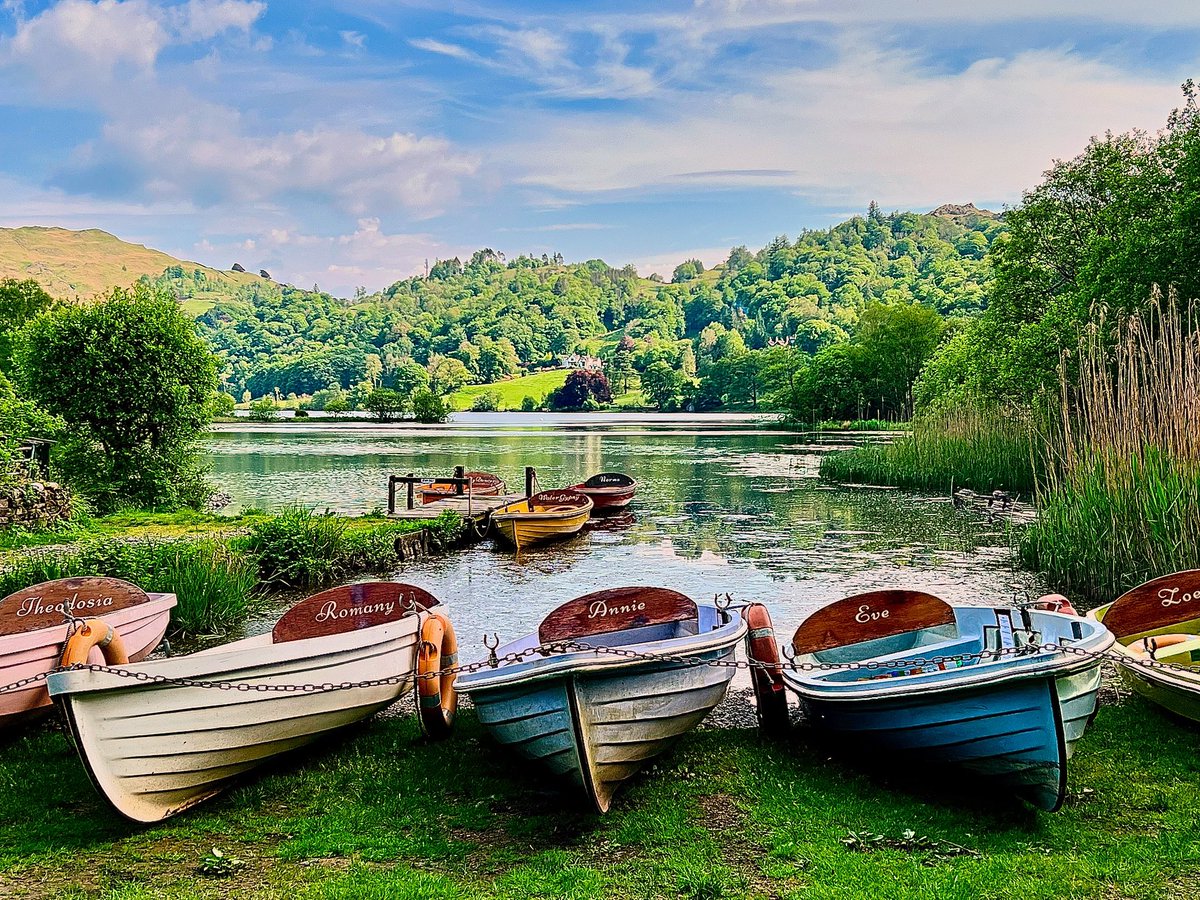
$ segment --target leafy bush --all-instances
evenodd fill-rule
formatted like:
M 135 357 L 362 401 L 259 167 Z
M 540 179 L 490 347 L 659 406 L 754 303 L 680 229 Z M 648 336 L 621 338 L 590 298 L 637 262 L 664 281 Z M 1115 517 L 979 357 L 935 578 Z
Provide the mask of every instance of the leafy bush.
M 526 412 L 531 412 L 536 411 L 538 404 L 537 400 L 533 396 L 526 395 L 521 402 L 521 411 Z
M 278 405 L 273 397 L 267 396 L 251 403 L 249 409 L 249 417 L 252 421 L 261 422 L 269 422 L 275 420 L 278 414 Z
M 493 412 L 499 410 L 502 398 L 499 392 L 495 391 L 487 391 L 476 396 L 472 403 L 471 411 L 482 412 Z
M 446 402 L 430 391 L 425 390 L 415 392 L 412 398 L 413 415 L 416 420 L 423 423 L 440 423 L 446 421 L 450 413 L 450 408 Z
M 257 558 L 259 577 L 265 585 L 287 587 L 308 587 L 328 582 L 337 574 L 344 548 L 345 521 L 330 513 L 318 514 L 307 508 L 292 506 L 273 518 L 253 524 L 245 540 L 245 548 Z

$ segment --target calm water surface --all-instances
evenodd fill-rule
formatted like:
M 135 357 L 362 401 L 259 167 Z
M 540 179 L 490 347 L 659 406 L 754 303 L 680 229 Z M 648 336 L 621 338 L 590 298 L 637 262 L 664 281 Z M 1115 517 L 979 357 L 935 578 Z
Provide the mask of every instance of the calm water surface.
M 249 507 L 276 509 L 292 503 L 356 514 L 385 506 L 389 474 L 448 474 L 454 465 L 495 472 L 519 491 L 525 465 L 535 466 L 541 487 L 565 486 L 600 471 L 623 471 L 642 483 L 629 520 L 602 523 L 569 541 L 516 553 L 485 541 L 463 552 L 408 564 L 395 577 L 426 587 L 450 607 L 466 660 L 486 655 L 478 639 L 485 630 L 508 640 L 534 629 L 546 613 L 564 601 L 593 590 L 629 584 L 650 584 L 676 588 L 700 600 L 726 591 L 738 599 L 767 602 L 782 638 L 816 607 L 856 592 L 889 587 L 924 588 L 950 601 L 995 603 L 1041 587 L 1016 567 L 1006 530 L 954 509 L 947 499 L 869 488 L 840 488 L 821 481 L 817 474 L 821 455 L 861 436 L 806 435 L 761 429 L 744 421 L 676 420 L 664 426 L 636 417 L 593 425 L 562 417 L 535 421 L 519 417 L 461 417 L 454 427 L 353 426 L 233 426 L 210 436 L 209 447 L 214 480 L 235 498 L 231 511 Z

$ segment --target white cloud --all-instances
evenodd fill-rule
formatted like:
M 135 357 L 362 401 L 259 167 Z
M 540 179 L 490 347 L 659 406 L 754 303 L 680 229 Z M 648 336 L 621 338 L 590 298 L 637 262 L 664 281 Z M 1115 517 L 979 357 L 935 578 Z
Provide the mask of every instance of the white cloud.
M 631 261 L 640 276 L 645 277 L 657 273 L 669 282 L 676 266 L 689 259 L 699 259 L 707 269 L 722 263 L 729 257 L 730 246 L 708 247 L 647 253 L 641 256 L 635 256 Z
M 179 37 L 189 41 L 199 41 L 206 40 L 229 30 L 245 32 L 265 13 L 267 6 L 265 2 L 246 2 L 242 0 L 190 0 L 182 9 L 182 21 L 178 28 Z
M 351 214 L 364 215 L 407 210 L 422 216 L 437 213 L 458 196 L 460 181 L 477 173 L 479 158 L 457 150 L 446 140 L 397 132 L 383 137 L 358 130 L 313 129 L 264 135 L 248 134 L 235 111 L 198 103 L 184 112 L 147 121 L 115 121 L 105 126 L 101 140 L 84 145 L 59 181 L 91 193 L 104 193 L 106 173 L 121 171 L 128 181 L 118 188 L 158 200 L 196 199 L 201 205 L 261 203 L 303 197 L 320 198 Z
M 983 59 L 958 74 L 932 73 L 911 56 L 855 45 L 843 47 L 840 61 L 827 69 L 794 69 L 766 75 L 752 90 L 720 96 L 675 94 L 661 101 L 656 114 L 602 113 L 522 123 L 537 140 L 513 142 L 504 155 L 527 173 L 524 182 L 568 193 L 711 187 L 775 186 L 842 202 L 875 199 L 887 205 L 934 204 L 947 197 L 989 200 L 1018 199 L 1020 188 L 1032 186 L 1054 157 L 1076 155 L 1093 133 L 1159 125 L 1179 97 L 1175 78 L 1144 78 L 1065 52 L 1028 52 L 1009 60 Z
M 314 284 L 336 295 L 349 297 L 360 284 L 371 290 L 382 289 L 398 280 L 422 273 L 427 260 L 431 265 L 437 258 L 468 257 L 472 251 L 462 246 L 451 246 L 423 233 L 386 233 L 374 217 L 359 220 L 352 233 L 320 236 L 289 228 L 268 229 L 255 239 L 225 241 L 205 239 L 194 246 L 191 251 L 203 261 L 224 268 L 237 256 L 248 270 L 267 269 L 278 280 L 290 282 L 306 288 Z
M 359 50 L 363 49 L 365 45 L 366 37 L 363 33 L 351 30 L 341 30 L 339 35 L 343 41 L 348 47 Z

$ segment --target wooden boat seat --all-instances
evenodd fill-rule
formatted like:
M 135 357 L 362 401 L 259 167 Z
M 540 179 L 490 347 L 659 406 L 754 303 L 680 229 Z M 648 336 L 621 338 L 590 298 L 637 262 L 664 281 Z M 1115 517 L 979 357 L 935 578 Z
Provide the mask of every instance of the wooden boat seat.
M 397 621 L 407 615 L 439 605 L 439 601 L 428 592 L 413 585 L 391 582 L 370 582 L 342 586 L 321 592 L 300 602 L 279 619 L 272 631 L 272 643 L 279 643 L 343 633 Z
M 545 618 L 538 629 L 538 639 L 543 644 L 593 635 L 605 634 L 648 626 L 675 623 L 691 625 L 698 630 L 699 612 L 694 601 L 679 592 L 662 588 L 634 586 L 605 590 L 585 595 L 560 606 Z
M 1187 656 L 1191 658 L 1183 661 L 1172 659 L 1172 662 L 1186 665 L 1190 662 L 1200 662 L 1196 657 L 1200 654 L 1200 635 L 1188 633 L 1162 634 L 1150 636 L 1131 642 L 1126 648 L 1129 652 L 1137 657 L 1156 660 L 1171 657 Z

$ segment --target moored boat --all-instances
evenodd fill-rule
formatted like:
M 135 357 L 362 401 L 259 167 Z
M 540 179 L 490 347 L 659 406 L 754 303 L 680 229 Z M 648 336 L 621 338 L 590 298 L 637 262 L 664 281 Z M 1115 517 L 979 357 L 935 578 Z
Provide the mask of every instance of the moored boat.
M 470 694 L 479 718 L 498 742 L 545 766 L 565 783 L 587 796 L 598 811 L 606 812 L 619 785 L 699 723 L 724 696 L 734 669 L 706 664 L 731 659 L 747 628 L 742 619 L 714 606 L 699 605 L 681 593 L 661 588 L 629 587 L 595 592 L 566 603 L 546 617 L 537 631 L 496 650 L 503 663 L 460 676 L 458 689 Z
M 506 489 L 505 482 L 493 473 L 476 471 L 467 473 L 463 476 L 469 480 L 469 485 L 460 490 L 458 485 L 436 480 L 421 487 L 420 492 L 421 504 L 430 504 L 450 497 L 470 495 L 477 497 L 494 497 L 503 494 Z
M 543 491 L 495 510 L 489 518 L 499 536 L 519 550 L 533 544 L 571 536 L 579 532 L 587 521 L 593 508 L 591 499 L 571 489 L 560 489 Z
M 592 476 L 583 482 L 572 486 L 570 490 L 576 491 L 590 498 L 594 503 L 593 512 L 598 514 L 625 509 L 634 497 L 638 484 L 633 478 L 622 473 L 602 473 Z
M 931 595 L 919 591 L 891 590 L 857 595 L 824 607 L 803 622 L 792 640 L 796 664 L 834 664 L 833 669 L 804 671 L 789 666 L 783 675 L 789 687 L 798 693 L 813 725 L 856 752 L 901 771 L 934 771 L 949 764 L 988 783 L 994 789 L 1010 791 L 1045 810 L 1057 810 L 1065 796 L 1068 760 L 1096 708 L 1102 655 L 1114 638 L 1101 624 L 1078 617 L 1027 607 L 952 606 Z
M 300 747 L 330 731 L 366 718 L 414 688 L 414 672 L 453 664 L 452 650 L 439 635 L 445 631 L 452 646 L 453 633 L 435 598 L 418 587 L 393 583 L 368 583 L 335 588 L 304 600 L 279 619 L 272 632 L 187 655 L 123 665 L 106 656 L 107 666 L 66 668 L 49 676 L 49 691 L 66 714 L 78 751 L 96 788 L 122 815 L 139 822 L 155 822 L 170 817 L 220 792 L 235 777 L 283 752 Z M 453 711 L 453 689 L 444 679 L 422 680 L 422 715 L 426 721 L 448 720 Z M 92 619 L 74 635 L 63 657 L 67 667 L 106 631 L 104 621 Z M 431 639 L 448 651 L 438 665 L 438 646 L 425 646 Z
M 52 703 L 43 677 L 57 667 L 66 641 L 72 628 L 71 617 L 102 615 L 123 633 L 130 660 L 142 660 L 159 645 L 168 627 L 171 609 L 176 606 L 176 596 L 171 593 L 148 594 L 137 586 L 116 578 L 80 577 L 41 583 L 14 593 L 0 601 L 0 685 L 9 685 L 27 679 L 38 679 L 0 694 L 0 730 L 36 713 L 48 710 Z M 96 663 L 103 659 L 97 649 L 92 658 Z
M 1101 623 L 1117 637 L 1113 652 L 1118 656 L 1123 677 L 1135 691 L 1174 714 L 1200 723 L 1200 570 L 1190 570 L 1156 578 L 1129 591 L 1113 602 L 1089 612 L 1088 617 Z

